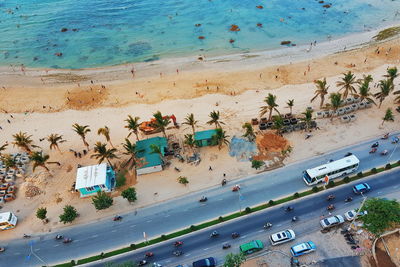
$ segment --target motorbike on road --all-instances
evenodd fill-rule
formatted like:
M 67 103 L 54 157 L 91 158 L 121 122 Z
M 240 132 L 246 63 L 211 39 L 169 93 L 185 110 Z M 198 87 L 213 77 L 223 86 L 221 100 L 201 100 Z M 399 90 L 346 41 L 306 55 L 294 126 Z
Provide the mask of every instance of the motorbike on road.
M 182 241 L 176 241 L 174 244 L 175 247 L 178 247 L 184 244 L 183 243 Z
M 384 156 L 388 154 L 388 150 L 384 149 L 386 150 L 383 150 L 380 154 L 380 155 Z
M 200 202 L 205 202 L 209 199 L 208 198 L 204 196 L 203 195 L 199 201 Z
M 377 150 L 377 148 L 373 147 L 375 148 L 373 148 L 368 152 L 371 154 L 376 152 Z
M 228 243 L 224 243 L 222 247 L 224 249 L 228 249 L 232 246 Z
M 272 227 L 272 223 L 268 222 L 267 221 L 264 225 L 264 229 L 268 229 Z
M 64 238 L 63 242 L 64 244 L 69 243 L 73 242 L 72 241 L 72 239 L 70 238 Z
M 350 202 L 354 199 L 352 197 L 348 197 L 344 200 L 346 202 Z
M 217 231 L 213 231 L 210 235 L 211 238 L 214 238 L 219 236 L 219 233 Z
M 327 210 L 330 211 L 335 209 L 335 206 L 333 204 L 329 204 L 331 205 L 328 205 Z
M 327 197 L 327 201 L 330 201 L 335 199 L 335 196 L 334 195 L 330 195 Z
M 116 215 L 113 219 L 113 221 L 118 221 L 122 220 L 122 216 L 117 215 L 117 217 Z

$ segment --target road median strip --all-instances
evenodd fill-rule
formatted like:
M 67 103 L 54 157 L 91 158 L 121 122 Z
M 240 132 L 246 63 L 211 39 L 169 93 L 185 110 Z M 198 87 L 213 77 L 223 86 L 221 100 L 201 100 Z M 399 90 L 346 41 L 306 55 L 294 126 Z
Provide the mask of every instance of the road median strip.
M 81 259 L 76 262 L 75 260 L 71 260 L 71 262 L 55 265 L 55 267 L 67 267 L 85 264 L 118 255 L 151 245 L 152 245 L 190 233 L 196 231 L 207 228 L 211 226 L 247 215 L 256 211 L 260 211 L 270 207 L 307 196 L 319 192 L 323 190 L 323 186 L 314 186 L 313 188 L 302 192 L 297 192 L 292 195 L 276 200 L 270 200 L 267 204 L 262 204 L 252 207 L 247 207 L 241 212 L 236 212 L 225 216 L 221 216 L 210 221 L 191 226 L 185 229 L 175 232 L 163 235 L 148 241 L 135 244 L 130 244 L 130 246 L 93 256 Z M 326 187 L 331 188 L 352 182 L 356 180 L 380 173 L 400 166 L 400 160 L 394 163 L 389 163 L 382 167 L 377 168 L 373 168 L 369 171 L 365 172 L 359 172 L 351 177 L 347 176 L 342 179 L 335 182 L 331 180 Z

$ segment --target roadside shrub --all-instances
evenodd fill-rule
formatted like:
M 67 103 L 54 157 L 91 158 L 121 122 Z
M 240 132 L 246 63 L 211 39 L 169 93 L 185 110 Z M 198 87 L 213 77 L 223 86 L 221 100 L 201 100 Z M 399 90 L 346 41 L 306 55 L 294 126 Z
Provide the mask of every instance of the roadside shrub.
M 75 260 L 71 260 L 71 262 L 70 262 L 72 266 L 75 266 L 76 265 Z
M 312 189 L 313 192 L 315 193 L 319 191 L 319 187 L 318 186 L 314 186 Z
M 397 163 L 398 164 L 400 165 L 400 160 L 398 160 Z
M 295 193 L 294 193 L 293 197 L 295 198 L 299 198 L 300 196 L 301 195 L 297 192 Z
M 223 220 L 225 219 L 221 216 L 217 219 L 221 222 L 225 221 Z
M 245 210 L 246 213 L 251 213 L 252 211 L 250 207 L 246 207 Z
M 104 256 L 104 252 L 101 252 L 99 256 L 101 258 L 105 257 Z
M 372 168 L 371 171 L 371 173 L 375 173 L 373 174 L 377 173 L 377 169 L 376 168 Z
M 167 239 L 166 235 L 162 234 L 164 235 L 161 235 L 161 238 L 162 240 L 166 240 Z
M 387 165 L 386 163 L 385 169 L 387 170 L 392 168 L 392 166 L 389 162 Z
M 185 186 L 189 183 L 188 179 L 186 178 L 188 177 L 180 176 L 177 178 L 178 183 L 183 184 Z
M 116 179 L 116 188 L 118 188 L 125 185 L 126 183 L 126 178 L 125 176 L 126 172 L 119 172 L 118 174 L 117 172 Z
M 346 183 L 349 183 L 350 182 L 350 178 L 351 177 L 348 176 L 344 177 L 343 181 Z
M 269 206 L 273 206 L 275 204 L 274 200 L 271 200 L 268 202 Z
M 357 173 L 357 175 L 359 178 L 363 177 L 363 173 L 362 172 L 358 172 L 360 173 Z
M 136 249 L 136 245 L 132 243 L 131 245 L 130 243 L 130 248 L 132 249 Z
M 262 161 L 256 160 L 252 160 L 252 168 L 255 168 L 257 170 L 262 167 L 265 163 Z
M 36 214 L 36 216 L 37 218 L 42 220 L 46 219 L 47 213 L 47 209 L 44 207 L 40 208 L 38 208 Z
M 113 203 L 113 198 L 111 197 L 105 192 L 99 190 L 96 196 L 92 197 L 92 204 L 95 206 L 96 210 L 100 210 L 109 208 Z
M 195 231 L 196 230 L 196 226 L 195 225 L 191 225 L 190 228 L 191 231 Z
M 335 182 L 332 180 L 330 180 L 327 186 L 329 188 L 331 188 L 335 186 Z

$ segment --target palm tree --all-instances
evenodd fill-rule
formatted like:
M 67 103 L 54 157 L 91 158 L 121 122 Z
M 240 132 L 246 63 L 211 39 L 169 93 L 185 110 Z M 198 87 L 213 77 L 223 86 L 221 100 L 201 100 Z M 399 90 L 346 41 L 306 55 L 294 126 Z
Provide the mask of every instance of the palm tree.
M 387 79 L 388 80 L 381 80 L 379 83 L 380 92 L 379 92 L 375 94 L 374 95 L 375 98 L 379 99 L 379 103 L 380 101 L 378 108 L 380 108 L 382 103 L 392 90 L 393 89 L 391 80 Z
M 130 115 L 128 115 L 128 119 L 124 120 L 128 123 L 127 124 L 125 127 L 126 128 L 130 131 L 127 137 L 129 137 L 133 132 L 136 136 L 137 140 L 139 140 L 138 134 L 138 130 L 140 125 L 139 120 L 141 118 L 137 117 L 134 118 Z
M 163 117 L 160 111 L 157 111 L 157 112 L 153 114 L 153 116 L 155 119 L 155 120 L 154 124 L 156 128 L 163 132 L 165 139 L 167 136 L 165 131 L 167 127 L 170 123 L 170 118 L 168 117 Z
M 315 92 L 315 95 L 311 100 L 312 103 L 319 95 L 321 101 L 320 103 L 320 107 L 321 109 L 324 103 L 325 97 L 325 95 L 329 93 L 328 92 L 329 86 L 326 86 L 326 78 L 322 79 L 324 80 L 317 80 L 314 82 L 317 88 Z
M 352 71 L 350 71 L 346 73 L 343 73 L 344 77 L 343 76 L 342 80 L 337 82 L 337 86 L 341 87 L 339 91 L 339 92 L 343 90 L 343 96 L 342 94 L 343 99 L 346 99 L 349 94 L 349 93 L 353 95 L 357 93 L 355 88 L 354 85 L 357 82 L 356 79 L 355 75 L 350 72 Z
M 95 158 L 98 160 L 98 164 L 101 164 L 106 159 L 110 166 L 112 166 L 111 161 L 109 160 L 113 159 L 118 158 L 115 153 L 117 152 L 117 149 L 113 148 L 109 149 L 108 150 L 105 143 L 97 142 L 95 143 L 94 150 L 95 154 L 91 155 L 91 158 Z
M 32 162 L 33 160 L 33 170 L 34 172 L 37 167 L 41 167 L 43 168 L 48 172 L 50 171 L 46 165 L 46 161 L 48 161 L 49 157 L 50 156 L 42 153 L 44 152 L 40 151 L 35 151 L 31 153 L 29 157 Z
M 334 113 L 336 112 L 338 108 L 342 105 L 343 101 L 342 102 L 342 97 L 340 93 L 331 93 L 329 97 L 331 102 L 331 107 Z M 331 120 L 333 120 L 333 116 L 332 114 Z
M 88 125 L 83 126 L 78 124 L 79 123 L 76 123 L 72 125 L 74 131 L 81 137 L 84 144 L 87 148 L 89 151 L 89 145 L 86 140 L 86 134 L 90 132 L 92 130 L 90 130 Z
M 0 158 L 6 168 L 10 168 L 17 169 L 17 162 L 15 158 L 15 157 L 10 154 L 5 154 L 0 156 L 2 157 Z
M 306 129 L 307 131 L 310 127 L 310 126 L 312 119 L 313 111 L 310 109 L 306 109 L 305 112 L 301 113 L 304 115 L 303 120 L 306 124 Z
M 164 156 L 161 150 L 160 146 L 153 144 L 151 144 L 150 147 L 151 152 L 149 152 L 153 154 L 157 154 L 159 155 L 162 162 L 164 163 Z
M 243 136 L 244 137 L 246 137 L 247 138 L 249 142 L 254 142 L 255 138 L 256 140 L 256 134 L 255 136 L 254 130 L 251 124 L 247 122 L 248 123 L 243 124 L 242 127 L 244 130 L 245 128 L 245 132 Z
M 210 125 L 214 124 L 217 130 L 217 128 L 222 128 L 221 125 L 221 124 L 225 124 L 224 122 L 220 121 L 220 112 L 218 111 L 212 111 L 211 113 L 210 111 L 209 117 L 212 119 L 210 120 L 206 123 Z
M 185 134 L 185 138 L 184 143 L 190 147 L 193 153 L 194 153 L 194 148 L 196 145 L 196 143 L 194 139 L 194 135 L 192 134 Z
M 391 67 L 393 68 L 388 68 L 387 70 L 387 74 L 384 75 L 384 77 L 386 77 L 390 80 L 391 80 L 392 85 L 393 83 L 395 78 L 397 78 L 399 74 L 398 73 L 397 67 Z
M 369 85 L 372 80 L 372 76 L 370 75 L 366 76 L 364 76 L 364 79 L 360 80 L 359 83 L 359 87 L 358 89 L 359 91 L 357 95 L 360 99 L 361 103 L 364 99 L 376 105 L 375 101 L 372 98 L 373 94 L 370 93 L 370 87 Z
M 24 150 L 29 153 L 31 153 L 31 149 L 30 146 L 32 146 L 32 138 L 31 140 L 32 135 L 27 135 L 27 134 L 25 131 L 24 133 L 20 132 L 18 133 L 13 135 L 14 140 L 13 145 L 18 147 Z
M 2 155 L 2 151 L 6 151 L 5 150 L 8 145 L 8 143 L 6 143 L 0 146 L 0 155 Z
M 284 120 L 282 116 L 280 115 L 274 117 L 274 123 L 273 127 L 276 131 L 276 135 L 277 134 L 282 136 L 282 129 L 284 125 Z
M 99 128 L 97 133 L 99 134 L 97 135 L 103 135 L 106 139 L 106 141 L 110 143 L 111 147 L 113 147 L 114 149 L 114 147 L 111 141 L 110 136 L 110 131 L 108 127 L 106 126 L 102 127 L 104 128 Z
M 130 167 L 130 168 L 134 169 L 138 164 L 139 159 L 137 157 L 138 153 L 142 151 L 143 150 L 138 150 L 136 144 L 129 142 L 131 141 L 127 138 L 125 138 L 125 143 L 123 144 L 123 148 L 127 151 L 122 153 L 131 157 L 126 161 L 124 167 L 128 165 L 129 163 Z
M 212 137 L 213 140 L 214 138 L 214 142 L 218 144 L 218 148 L 221 149 L 223 144 L 229 145 L 228 144 L 230 143 L 227 138 L 229 137 L 224 130 L 221 129 L 223 128 L 218 128 L 217 127 L 216 132 Z
M 382 120 L 382 127 L 384 123 L 386 121 L 394 121 L 394 116 L 392 111 L 391 108 L 388 108 L 386 111 L 385 115 Z
M 290 99 L 292 100 L 289 100 L 286 102 L 287 106 L 287 108 L 291 109 L 290 110 L 290 114 L 292 114 L 292 109 L 294 105 L 294 99 Z
M 50 144 L 50 150 L 55 149 L 56 149 L 61 153 L 62 153 L 59 147 L 59 143 L 66 141 L 62 139 L 62 135 L 54 134 L 50 134 L 47 138 L 47 140 Z
M 269 115 L 268 120 L 271 120 L 273 110 L 274 110 L 279 114 L 280 114 L 276 107 L 278 107 L 278 104 L 276 104 L 276 96 L 269 93 L 267 97 L 264 100 L 264 101 L 267 105 L 266 106 L 262 106 L 260 112 L 260 116 L 262 116 L 268 112 L 269 112 Z
M 192 113 L 189 114 L 188 113 L 185 119 L 185 123 L 184 121 L 183 124 L 188 125 L 192 127 L 193 135 L 195 134 L 195 126 L 197 125 L 198 121 L 194 119 L 194 114 Z

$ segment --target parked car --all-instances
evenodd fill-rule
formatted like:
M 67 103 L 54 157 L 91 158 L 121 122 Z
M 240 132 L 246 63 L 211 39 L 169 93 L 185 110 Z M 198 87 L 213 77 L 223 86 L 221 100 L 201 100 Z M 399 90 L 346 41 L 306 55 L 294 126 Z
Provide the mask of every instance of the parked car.
M 192 265 L 194 267 L 214 267 L 216 266 L 216 262 L 215 258 L 211 257 L 203 259 L 193 262 Z
M 323 229 L 324 228 L 328 228 L 344 223 L 344 219 L 343 216 L 339 215 L 334 215 L 336 216 L 329 217 L 321 220 L 320 223 Z
M 295 233 L 293 230 L 289 229 L 282 231 L 270 235 L 269 237 L 270 241 L 273 246 L 277 245 L 291 241 L 295 239 Z
M 353 191 L 356 195 L 357 194 L 365 193 L 371 190 L 371 187 L 366 183 L 361 183 L 356 185 L 353 187 Z
M 354 210 L 349 210 L 351 211 L 347 211 L 344 215 L 345 219 L 348 221 L 354 220 L 353 219 L 356 215 L 357 213 L 357 216 L 362 216 L 368 213 L 367 212 L 365 209 L 365 211 L 357 212 Z
M 307 241 L 309 242 L 304 242 L 291 247 L 291 254 L 295 257 L 310 253 L 316 250 L 316 246 L 315 245 L 312 241 Z
M 245 254 L 251 254 L 258 251 L 263 249 L 263 243 L 260 241 L 262 240 L 254 240 L 247 243 L 241 245 L 239 250 Z

